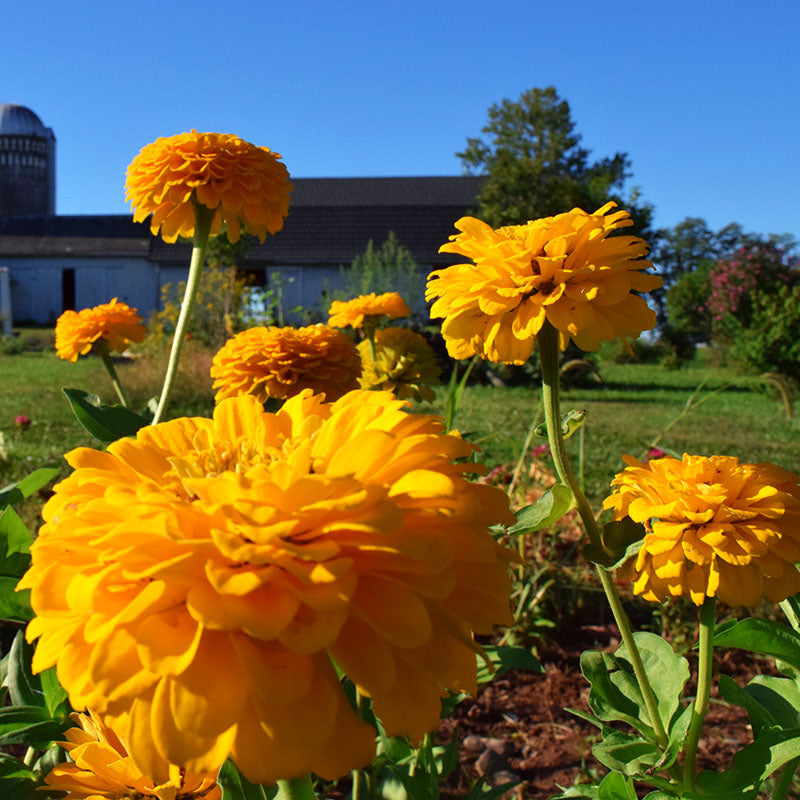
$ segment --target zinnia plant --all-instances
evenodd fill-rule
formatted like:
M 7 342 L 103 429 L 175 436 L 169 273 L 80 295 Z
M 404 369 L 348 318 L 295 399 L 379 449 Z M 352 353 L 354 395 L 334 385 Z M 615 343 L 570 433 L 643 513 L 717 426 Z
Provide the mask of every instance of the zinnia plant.
M 163 137 L 144 147 L 127 169 L 126 198 L 133 205 L 135 221 L 142 221 L 152 214 L 151 231 L 172 243 L 180 236 L 195 238 L 184 300 L 177 322 L 163 389 L 153 420 L 154 425 L 163 419 L 174 382 L 189 319 L 205 257 L 209 236 L 219 234 L 224 223 L 229 241 L 237 242 L 242 229 L 264 241 L 267 231 L 274 233 L 281 229 L 288 212 L 289 194 L 292 190 L 288 172 L 279 155 L 264 147 L 257 147 L 231 134 L 203 133 L 193 131 L 170 137 Z
M 661 286 L 661 277 L 643 274 L 652 264 L 644 259 L 649 247 L 640 237 L 608 235 L 633 223 L 627 211 L 609 212 L 616 204 L 609 202 L 591 215 L 578 208 L 563 214 L 495 230 L 476 218 L 464 217 L 455 224 L 460 232 L 439 250 L 467 257 L 473 261 L 432 272 L 425 298 L 433 301 L 431 316 L 445 318 L 441 329 L 451 356 L 460 359 L 476 355 L 494 362 L 522 364 L 530 357 L 537 335 L 547 321 L 557 330 L 562 351 L 572 339 L 583 351 L 596 351 L 603 339 L 634 337 L 655 326 L 655 314 L 638 294 Z
M 300 328 L 286 327 L 259 327 L 246 329 L 227 341 L 214 357 L 211 370 L 217 402 L 244 394 L 252 395 L 264 403 L 270 398 L 283 399 L 293 396 L 306 389 L 325 393 L 328 400 L 333 401 L 352 389 L 358 388 L 361 371 L 361 359 L 352 338 L 333 328 L 319 324 Z
M 45 523 L 31 548 L 32 566 L 18 586 L 30 589 L 34 614 L 26 635 L 38 640 L 33 665 L 38 672 L 54 664 L 75 708 L 90 708 L 126 740 L 139 769 L 151 775 L 166 761 L 198 773 L 213 772 L 229 755 L 249 780 L 267 784 L 313 772 L 330 779 L 371 761 L 376 731 L 353 712 L 333 668 L 334 662 L 372 704 L 388 735 L 406 735 L 415 741 L 437 724 L 445 690 L 475 692 L 477 646 L 471 636 L 508 622 L 508 552 L 494 541 L 487 528 L 513 521 L 504 492 L 470 481 L 472 446 L 444 430 L 438 418 L 412 414 L 390 393 L 353 391 L 331 405 L 308 390 L 288 400 L 277 414 L 265 413 L 257 399 L 247 394 L 218 404 L 213 419 L 185 418 L 142 428 L 136 436 L 109 444 L 107 453 L 81 447 L 65 456 L 75 472 L 57 485 L 43 512 Z
M 370 341 L 365 340 L 358 344 L 362 365 L 361 387 L 367 389 L 375 388 L 392 391 L 400 398 L 433 401 L 434 395 L 431 386 L 440 383 L 440 370 L 434 353 L 423 336 L 407 328 L 389 327 L 374 331 L 374 357 L 370 351 Z
M 57 355 L 64 360 L 75 362 L 79 356 L 94 351 L 101 357 L 123 406 L 128 405 L 110 356 L 110 351 L 124 352 L 132 342 L 138 343 L 144 340 L 146 333 L 142 320 L 136 309 L 114 298 L 110 302 L 79 311 L 69 310 L 63 312 L 56 322 L 55 341 Z
M 121 800 L 125 798 L 164 800 L 220 800 L 222 790 L 217 783 L 215 774 L 199 775 L 188 773 L 177 766 L 162 763 L 156 776 L 145 775 L 131 757 L 125 744 L 115 732 L 90 714 L 71 714 L 76 726 L 66 731 L 66 741 L 61 743 L 70 755 L 72 761 L 56 765 L 45 777 L 45 785 L 52 791 L 65 792 L 67 800 Z M 158 763 L 157 757 L 150 762 Z

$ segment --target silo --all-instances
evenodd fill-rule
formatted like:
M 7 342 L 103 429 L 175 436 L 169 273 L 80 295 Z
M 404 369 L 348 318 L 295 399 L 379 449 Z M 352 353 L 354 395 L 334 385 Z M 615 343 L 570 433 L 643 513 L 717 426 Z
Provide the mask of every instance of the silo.
M 8 103 L 0 105 L 0 216 L 41 215 L 55 215 L 55 137 L 52 130 L 44 125 L 36 114 L 24 106 Z

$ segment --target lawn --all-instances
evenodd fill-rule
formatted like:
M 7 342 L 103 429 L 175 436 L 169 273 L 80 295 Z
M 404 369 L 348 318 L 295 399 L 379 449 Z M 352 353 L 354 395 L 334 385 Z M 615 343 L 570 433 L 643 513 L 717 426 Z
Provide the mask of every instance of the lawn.
M 624 452 L 640 457 L 659 436 L 658 446 L 669 453 L 732 454 L 748 461 L 767 460 L 800 472 L 800 426 L 797 420 L 789 420 L 779 399 L 755 378 L 745 378 L 734 371 L 710 366 L 701 359 L 680 370 L 669 370 L 657 365 L 600 362 L 603 384 L 592 379 L 583 387 L 563 390 L 563 409 L 587 409 L 589 413 L 585 429 L 585 481 L 590 500 L 596 505 L 605 496 L 610 478 L 622 467 L 621 456 Z M 60 388 L 68 386 L 97 392 L 105 402 L 115 402 L 111 385 L 98 357 L 81 358 L 76 364 L 60 361 L 51 350 L 0 357 L 3 390 L 0 399 L 0 426 L 5 440 L 6 458 L 0 458 L 0 485 L 13 481 L 39 466 L 59 466 L 64 476 L 68 469 L 61 455 L 72 447 L 97 444 L 76 422 Z M 500 388 L 470 384 L 464 392 L 455 425 L 483 450 L 481 458 L 490 468 L 517 459 L 534 415 L 539 414 L 539 392 L 537 386 Z M 210 383 L 201 379 L 208 366 L 208 354 L 188 351 L 183 388 L 176 393 L 175 415 L 211 413 Z M 118 365 L 122 383 L 129 388 L 136 407 L 157 393 L 159 371 L 147 357 Z M 444 389 L 438 391 L 435 403 L 416 404 L 416 410 L 435 413 L 443 412 Z M 33 420 L 27 431 L 15 427 L 14 418 L 21 413 Z M 578 436 L 568 442 L 577 457 Z M 693 394 L 693 406 L 679 419 Z M 532 446 L 545 440 L 533 439 Z M 35 516 L 34 508 L 25 515 Z

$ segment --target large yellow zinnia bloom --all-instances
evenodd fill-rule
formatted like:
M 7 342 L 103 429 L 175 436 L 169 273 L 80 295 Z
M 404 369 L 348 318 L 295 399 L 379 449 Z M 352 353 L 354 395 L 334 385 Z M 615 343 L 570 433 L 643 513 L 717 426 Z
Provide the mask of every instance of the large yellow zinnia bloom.
M 32 566 L 18 585 L 30 589 L 34 613 L 26 635 L 38 641 L 32 666 L 36 672 L 54 665 L 75 709 L 91 708 L 123 736 L 142 771 L 163 782 L 163 761 L 200 773 L 212 772 L 229 754 L 250 781 L 268 784 L 312 772 L 331 779 L 372 760 L 375 731 L 354 713 L 337 678 L 333 662 L 368 696 L 390 735 L 405 734 L 417 740 L 438 723 L 441 696 L 448 690 L 475 691 L 475 632 L 489 633 L 495 623 L 509 624 L 507 552 L 490 536 L 489 525 L 513 522 L 504 492 L 468 481 L 470 446 L 457 435 L 445 435 L 439 418 L 410 414 L 391 393 L 355 390 L 331 405 L 307 391 L 288 400 L 277 414 L 266 413 L 252 395 L 222 401 L 212 419 L 182 418 L 145 428 L 108 446 L 107 453 L 80 447 L 65 456 L 75 472 L 58 485 L 43 511 L 45 522 L 32 549 Z
M 375 356 L 373 360 L 369 340 L 364 340 L 358 346 L 362 363 L 361 387 L 365 389 L 382 389 L 394 392 L 398 397 L 432 401 L 435 396 L 430 386 L 439 383 L 440 369 L 430 346 L 423 336 L 409 329 L 396 327 L 389 327 L 375 330 L 374 346 Z
M 634 592 L 651 601 L 661 601 L 671 596 L 687 596 L 698 606 L 708 597 L 717 597 L 731 606 L 755 606 L 762 596 L 776 603 L 800 591 L 800 575 L 794 563 L 800 560 L 800 478 L 795 474 L 767 462 L 756 464 L 740 463 L 737 458 L 725 456 L 704 457 L 684 454 L 682 461 L 668 456 L 644 464 L 629 456 L 622 458 L 628 466 L 611 481 L 616 491 L 604 501 L 604 507 L 613 509 L 615 520 L 628 516 L 644 525 L 647 531 L 638 555 L 623 567 L 634 581 Z
M 531 356 L 535 337 L 547 319 L 560 333 L 560 346 L 564 350 L 571 339 L 584 351 L 596 351 L 603 339 L 634 337 L 655 325 L 655 315 L 643 299 L 632 291 L 648 291 L 662 285 L 661 277 L 641 273 L 653 265 L 642 258 L 649 247 L 640 237 L 607 235 L 613 231 L 633 224 L 627 211 L 608 212 L 616 205 L 611 201 L 591 215 L 578 208 L 562 214 L 495 230 L 478 219 L 466 216 L 455 223 L 460 232 L 439 249 L 471 258 L 474 264 L 459 264 L 434 272 L 428 282 L 425 299 L 432 300 L 431 317 L 443 317 L 442 331 L 450 356 L 460 359 L 477 355 L 495 362 L 522 364 Z
M 269 398 L 285 399 L 307 389 L 324 393 L 329 401 L 336 400 L 345 393 L 358 387 L 361 373 L 361 360 L 355 344 L 350 337 L 335 329 L 321 324 L 299 328 L 287 327 L 257 327 L 245 330 L 228 340 L 213 358 L 211 373 L 217 401 L 243 394 L 252 394 L 263 403 Z
M 374 293 L 362 295 L 348 301 L 333 300 L 329 310 L 329 325 L 336 327 L 351 327 L 356 329 L 375 324 L 377 320 L 384 316 L 390 319 L 404 318 L 410 314 L 410 309 L 400 294 L 396 292 L 388 292 L 378 295 Z
M 291 187 L 288 171 L 277 153 L 249 143 L 232 134 L 192 132 L 159 138 L 143 148 L 127 168 L 126 200 L 131 202 L 136 222 L 142 222 L 152 213 L 151 230 L 155 236 L 160 231 L 165 242 L 173 242 L 179 237 L 193 237 L 195 227 L 195 203 L 215 210 L 210 234 L 217 234 L 225 222 L 229 241 L 237 242 L 242 229 L 264 241 L 268 231 L 273 234 L 281 229 L 288 210 Z
M 57 765 L 45 777 L 45 783 L 50 790 L 67 793 L 67 800 L 127 800 L 132 798 L 166 800 L 220 800 L 221 790 L 214 775 L 195 775 L 164 763 L 161 771 L 169 776 L 165 782 L 159 783 L 145 775 L 130 756 L 126 746 L 116 733 L 91 715 L 75 713 L 70 716 L 79 726 L 69 729 L 65 734 L 67 741 L 60 744 L 69 752 L 72 762 Z
M 64 311 L 56 322 L 55 335 L 55 344 L 58 357 L 73 362 L 77 361 L 79 355 L 87 355 L 98 340 L 103 339 L 111 350 L 119 352 L 125 351 L 131 342 L 141 342 L 145 338 L 146 330 L 136 309 L 113 298 L 111 302 L 77 312 L 73 310 Z

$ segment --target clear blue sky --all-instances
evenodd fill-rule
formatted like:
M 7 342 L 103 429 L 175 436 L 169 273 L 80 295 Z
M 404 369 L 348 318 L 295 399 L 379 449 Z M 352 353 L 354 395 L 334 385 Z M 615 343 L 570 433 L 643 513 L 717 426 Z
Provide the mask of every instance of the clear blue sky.
M 462 174 L 455 152 L 486 123 L 488 106 L 532 87 L 554 85 L 570 105 L 584 144 L 597 157 L 627 151 L 632 161 L 634 184 L 656 209 L 656 225 L 669 227 L 687 216 L 703 216 L 714 229 L 733 221 L 754 232 L 800 233 L 800 1 L 766 0 L 760 4 L 735 0 L 579 2 L 436 0 L 307 2 L 143 0 L 133 3 L 28 0 L 4 5 L 0 59 L 0 101 L 27 104 L 57 136 L 57 212 L 65 214 L 126 212 L 123 185 L 126 166 L 141 147 L 155 138 L 192 129 L 231 132 L 281 153 L 291 173 L 298 177 Z

